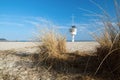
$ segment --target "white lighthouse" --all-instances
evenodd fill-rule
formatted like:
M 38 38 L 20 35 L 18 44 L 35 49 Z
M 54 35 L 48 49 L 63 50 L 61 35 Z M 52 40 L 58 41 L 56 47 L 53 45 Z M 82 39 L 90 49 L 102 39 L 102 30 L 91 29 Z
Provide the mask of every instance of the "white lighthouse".
M 72 14 L 72 26 L 69 30 L 69 31 L 71 34 L 72 38 L 72 42 L 76 41 L 75 40 L 75 36 L 77 33 L 77 29 L 75 25 L 74 24 L 74 16 Z
M 73 27 L 69 29 L 71 30 L 69 30 L 72 36 L 72 42 L 76 41 L 75 40 L 75 35 L 77 34 L 77 30 L 76 26 L 71 26 Z

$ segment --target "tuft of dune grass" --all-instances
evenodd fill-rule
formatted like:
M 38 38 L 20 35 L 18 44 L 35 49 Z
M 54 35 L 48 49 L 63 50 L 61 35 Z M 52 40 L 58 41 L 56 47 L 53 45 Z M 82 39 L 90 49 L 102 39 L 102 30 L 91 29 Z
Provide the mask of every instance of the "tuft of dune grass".
M 40 34 L 38 37 L 39 41 L 43 42 L 41 43 L 43 44 L 38 46 L 39 50 L 39 58 L 36 53 L 34 56 L 34 58 L 35 56 L 37 60 L 38 58 L 38 61 L 44 61 L 50 58 L 54 58 L 52 59 L 57 58 L 65 58 L 67 57 L 62 55 L 67 52 L 66 47 L 66 38 L 58 33 L 56 33 L 58 32 L 52 29 L 47 29 L 43 31 L 40 31 L 39 35 Z
M 103 11 L 104 16 L 103 14 L 102 21 L 104 29 L 103 32 L 102 30 L 100 35 L 93 34 L 95 39 L 96 39 L 96 40 L 100 45 L 101 46 L 97 47 L 97 51 L 96 53 L 100 62 L 100 63 L 95 73 L 95 76 L 99 71 L 106 70 L 113 76 L 120 76 L 120 24 L 119 26 L 120 20 L 120 10 L 118 5 L 117 0 L 114 0 L 116 12 L 116 14 L 119 14 L 115 16 L 117 17 L 117 19 L 114 25 L 112 21 L 109 16 L 110 15 L 106 15 Z
M 47 31 L 44 35 L 43 34 L 41 38 L 42 44 L 42 46 L 38 47 L 42 50 L 40 51 L 44 51 L 49 55 L 47 56 L 52 56 L 57 57 L 61 54 L 66 53 L 66 38 L 57 33 L 54 32 L 56 31 L 51 30 Z

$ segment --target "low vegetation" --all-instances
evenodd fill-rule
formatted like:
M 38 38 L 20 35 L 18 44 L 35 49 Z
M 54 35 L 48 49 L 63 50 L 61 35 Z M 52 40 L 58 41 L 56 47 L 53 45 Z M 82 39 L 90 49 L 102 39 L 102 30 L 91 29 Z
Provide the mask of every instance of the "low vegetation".
M 56 33 L 52 30 L 47 30 L 39 34 L 43 34 L 39 36 L 39 40 L 42 41 L 42 46 L 41 44 L 39 45 L 38 46 L 38 47 L 40 51 L 39 52 L 39 56 L 40 58 L 38 59 L 42 59 L 38 61 L 44 61 L 50 58 L 57 58 L 55 57 L 59 58 L 63 58 L 62 54 L 63 56 L 64 52 L 65 54 L 67 50 L 66 49 L 66 41 L 65 37 L 62 36 Z
M 44 35 L 42 32 L 42 37 L 40 34 L 39 39 L 41 42 L 42 40 L 42 44 L 38 45 L 39 50 L 38 54 L 33 54 L 31 57 L 32 61 L 36 64 L 35 65 L 39 67 L 39 66 L 43 66 L 48 68 L 48 71 L 54 71 L 52 72 L 56 71 L 58 75 L 58 73 L 60 73 L 65 74 L 63 75 L 70 74 L 74 76 L 71 76 L 71 79 L 76 75 L 77 74 L 80 79 L 83 80 L 95 79 L 96 78 L 92 76 L 97 68 L 98 64 L 98 60 L 96 56 L 92 53 L 80 52 L 81 51 L 70 52 L 66 50 L 66 41 L 65 37 L 55 32 L 53 31 L 55 30 L 50 30 L 45 32 L 44 31 Z M 103 80 L 98 78 L 97 78 L 96 80 Z M 70 78 L 67 78 L 67 80 L 69 80 Z M 85 77 L 88 76 L 88 79 Z M 73 79 L 76 80 L 80 80 L 78 79 Z M 92 54 L 94 55 L 89 55 Z M 67 75 L 66 77 L 68 77 Z
M 98 72 L 99 73 L 103 71 L 106 71 L 112 75 L 110 77 L 113 79 L 118 80 L 120 79 L 119 75 L 120 77 L 120 24 L 119 26 L 120 22 L 120 10 L 118 4 L 116 0 L 114 0 L 115 5 L 116 9 L 117 18 L 114 23 L 113 21 L 112 21 L 109 16 L 104 10 L 103 13 L 104 14 L 102 20 L 104 30 L 102 30 L 100 35 L 99 36 L 94 34 L 94 36 L 96 40 L 100 45 L 101 46 L 97 47 L 97 51 L 96 53 L 100 62 L 100 63 L 95 73 L 95 76 Z

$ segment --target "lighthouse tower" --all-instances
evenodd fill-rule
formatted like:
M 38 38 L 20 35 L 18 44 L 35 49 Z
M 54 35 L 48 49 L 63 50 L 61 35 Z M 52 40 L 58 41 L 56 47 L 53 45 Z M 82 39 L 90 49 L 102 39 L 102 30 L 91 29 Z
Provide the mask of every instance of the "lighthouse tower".
M 72 16 L 72 26 L 69 30 L 69 31 L 71 34 L 72 38 L 72 42 L 76 41 L 75 40 L 75 36 L 77 33 L 77 29 L 75 25 L 74 24 L 74 16 Z

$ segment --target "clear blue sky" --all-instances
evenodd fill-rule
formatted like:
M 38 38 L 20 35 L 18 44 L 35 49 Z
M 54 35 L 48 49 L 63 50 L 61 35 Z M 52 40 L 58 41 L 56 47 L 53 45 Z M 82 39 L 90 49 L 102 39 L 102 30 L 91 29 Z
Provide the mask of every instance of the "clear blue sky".
M 98 14 L 100 14 L 102 13 L 100 9 L 93 3 L 89 0 L 0 0 L 0 38 L 5 38 L 9 40 L 28 40 L 33 39 L 35 33 L 37 32 L 38 26 L 44 30 L 45 26 L 49 27 L 53 26 L 58 28 L 62 33 L 67 36 L 67 39 L 70 39 L 70 35 L 68 31 L 68 30 L 71 26 L 71 16 L 73 15 L 75 16 L 74 23 L 78 29 L 78 34 L 77 32 L 76 38 L 79 40 L 91 40 L 92 38 L 90 34 L 89 33 L 97 30 L 100 26 L 96 26 L 99 22 L 97 17 L 94 17 L 92 12 L 94 12 Z M 101 6 L 113 17 L 114 17 L 114 9 L 113 0 L 92 0 Z

